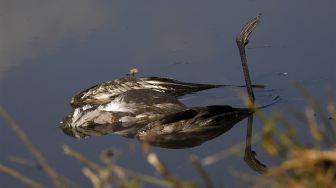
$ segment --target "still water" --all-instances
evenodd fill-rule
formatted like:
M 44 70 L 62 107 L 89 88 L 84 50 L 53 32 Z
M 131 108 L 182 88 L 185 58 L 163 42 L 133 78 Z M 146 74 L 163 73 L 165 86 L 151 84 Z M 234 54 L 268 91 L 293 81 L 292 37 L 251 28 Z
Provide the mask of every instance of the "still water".
M 134 140 L 115 135 L 77 139 L 65 135 L 58 127 L 59 123 L 71 110 L 69 103 L 71 98 L 75 93 L 101 82 L 122 77 L 134 66 L 140 69 L 138 76 L 154 76 L 169 77 L 186 82 L 224 84 L 244 84 L 238 50 L 235 43 L 235 38 L 244 23 L 258 14 L 262 14 L 261 23 L 253 33 L 247 49 L 248 60 L 253 83 L 266 85 L 265 89 L 256 90 L 256 99 L 259 104 L 267 104 L 276 96 L 280 96 L 282 101 L 264 110 L 269 115 L 276 111 L 288 114 L 288 109 L 303 111 L 306 105 L 304 98 L 292 85 L 294 81 L 303 84 L 322 104 L 326 104 L 325 89 L 330 86 L 335 92 L 335 77 L 336 40 L 333 36 L 336 31 L 336 2 L 332 0 L 314 1 L 268 1 L 264 0 L 224 1 L 156 1 L 144 2 L 92 0 L 52 1 L 41 2 L 36 0 L 26 2 L 0 0 L 0 7 L 0 103 L 26 132 L 56 170 L 69 177 L 85 187 L 89 187 L 90 183 L 81 173 L 81 165 L 63 154 L 61 145 L 66 144 L 82 153 L 94 161 L 98 161 L 99 152 L 110 147 L 121 149 L 121 154 L 117 161 L 119 165 L 156 176 L 154 169 L 147 163 L 140 144 Z M 245 141 L 246 127 L 246 120 L 243 120 L 226 133 L 199 146 L 187 149 L 166 149 L 155 147 L 150 149 L 157 153 L 173 173 L 180 177 L 193 180 L 202 185 L 189 160 L 190 154 L 195 154 L 201 158 L 227 149 L 231 146 Z M 11 129 L 0 118 L 0 162 L 9 166 L 49 186 L 51 184 L 40 171 L 8 161 L 8 156 L 16 156 L 33 159 Z M 252 175 L 257 175 L 239 156 L 231 156 L 205 168 L 217 185 L 247 186 L 240 178 L 233 175 L 232 169 Z M 219 88 L 185 96 L 180 100 L 188 106 L 197 106 L 226 104 L 238 107 L 245 107 L 235 89 Z M 4 174 L 0 174 L 0 187 L 21 187 L 22 185 Z M 259 143 L 254 143 L 253 148 L 258 154 L 258 159 L 270 166 L 275 163 L 262 152 Z M 254 123 L 254 134 L 262 128 L 262 124 L 257 119 Z M 302 130 L 302 138 L 306 135 L 305 126 L 298 124 Z M 130 150 L 130 145 L 134 145 L 136 149 Z

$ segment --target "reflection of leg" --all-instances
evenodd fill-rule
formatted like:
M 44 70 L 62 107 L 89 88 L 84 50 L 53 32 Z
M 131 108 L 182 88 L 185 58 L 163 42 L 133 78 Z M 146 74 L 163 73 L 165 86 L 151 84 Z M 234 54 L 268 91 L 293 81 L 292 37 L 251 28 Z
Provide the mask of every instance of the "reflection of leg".
M 242 66 L 243 68 L 244 76 L 249 97 L 250 101 L 250 102 L 254 103 L 255 98 L 254 95 L 252 88 L 251 81 L 248 68 L 246 55 L 245 51 L 245 47 L 248 43 L 249 37 L 253 30 L 257 25 L 260 21 L 260 16 L 258 15 L 257 17 L 251 20 L 245 25 L 244 26 L 239 34 L 236 39 L 236 41 L 240 54 Z
M 245 51 L 245 47 L 248 43 L 249 36 L 260 21 L 260 16 L 257 16 L 257 17 L 251 20 L 244 26 L 239 34 L 236 39 L 237 45 L 239 49 L 244 75 L 245 80 L 250 104 L 248 105 L 254 105 L 255 99 L 248 68 L 246 55 Z M 250 115 L 248 118 L 247 126 L 246 145 L 245 149 L 244 160 L 251 168 L 259 173 L 263 173 L 267 170 L 266 166 L 259 161 L 255 158 L 256 154 L 251 148 L 253 123 L 253 115 Z
M 253 115 L 250 115 L 248 118 L 247 127 L 246 144 L 245 148 L 244 161 L 254 170 L 259 173 L 265 173 L 267 169 L 267 168 L 265 165 L 255 158 L 256 156 L 256 152 L 251 149 L 252 139 L 253 120 Z

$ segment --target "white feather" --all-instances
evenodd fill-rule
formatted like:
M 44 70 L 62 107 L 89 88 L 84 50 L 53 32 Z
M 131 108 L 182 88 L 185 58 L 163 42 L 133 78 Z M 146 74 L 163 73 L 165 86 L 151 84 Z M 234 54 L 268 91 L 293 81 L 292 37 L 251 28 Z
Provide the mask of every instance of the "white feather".
M 133 105 L 125 103 L 124 102 L 116 101 L 115 100 L 105 105 L 100 106 L 99 105 L 98 110 L 106 111 L 125 112 L 131 112 L 134 110 L 130 107 Z

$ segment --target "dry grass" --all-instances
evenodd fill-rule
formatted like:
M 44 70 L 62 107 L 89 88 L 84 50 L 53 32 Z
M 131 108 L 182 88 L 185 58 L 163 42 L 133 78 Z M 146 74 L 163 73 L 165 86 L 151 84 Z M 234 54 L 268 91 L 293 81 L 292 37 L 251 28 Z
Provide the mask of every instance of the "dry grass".
M 304 114 L 296 113 L 297 118 L 307 127 L 303 127 L 310 131 L 310 142 L 303 142 L 298 139 L 301 127 L 296 126 L 287 121 L 281 114 L 275 115 L 273 119 L 269 119 L 261 117 L 265 125 L 262 132 L 262 146 L 266 153 L 273 158 L 279 159 L 283 162 L 277 166 L 271 168 L 256 182 L 256 187 L 268 187 L 272 184 L 272 187 L 284 187 L 288 188 L 295 187 L 334 187 L 336 184 L 336 148 L 335 146 L 336 124 L 333 118 L 336 114 L 334 101 L 330 100 L 327 109 L 329 114 L 324 113 L 322 108 L 318 104 L 314 97 L 310 96 L 306 90 L 300 86 L 297 87 L 308 100 L 309 105 L 305 110 Z

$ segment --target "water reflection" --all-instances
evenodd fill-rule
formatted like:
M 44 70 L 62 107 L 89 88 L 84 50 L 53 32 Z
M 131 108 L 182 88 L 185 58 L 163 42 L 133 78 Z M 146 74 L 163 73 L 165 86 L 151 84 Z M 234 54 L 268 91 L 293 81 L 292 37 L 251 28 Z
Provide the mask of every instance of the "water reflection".
M 253 115 L 250 115 L 248 118 L 247 125 L 246 138 L 246 142 L 244 156 L 244 161 L 255 171 L 259 173 L 265 173 L 267 169 L 266 165 L 261 162 L 257 159 L 256 158 L 256 152 L 252 150 L 252 140 L 253 122 Z
M 1 1 L 0 12 L 0 25 L 1 29 L 0 36 L 1 41 L 0 50 L 1 54 L 0 59 L 0 76 L 3 76 L 9 69 L 18 64 L 23 62 L 22 60 L 29 58 L 33 58 L 50 52 L 56 49 L 66 39 L 70 39 L 82 37 L 100 29 L 107 24 L 110 15 L 109 10 L 105 8 L 100 1 L 83 0 L 59 1 L 45 1 L 41 2 L 36 0 L 26 1 L 10 0 L 12 1 Z

